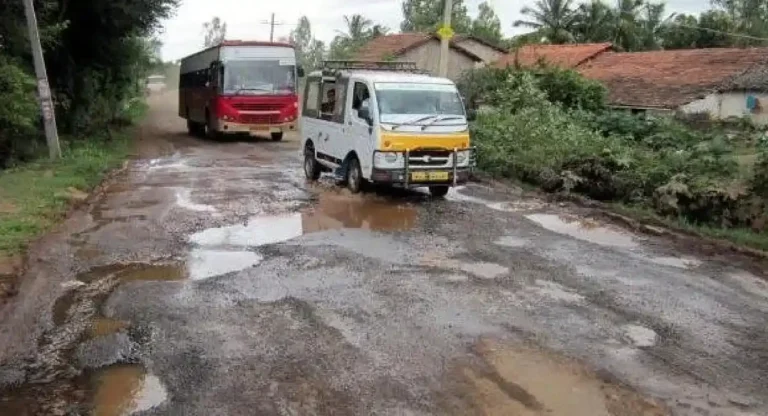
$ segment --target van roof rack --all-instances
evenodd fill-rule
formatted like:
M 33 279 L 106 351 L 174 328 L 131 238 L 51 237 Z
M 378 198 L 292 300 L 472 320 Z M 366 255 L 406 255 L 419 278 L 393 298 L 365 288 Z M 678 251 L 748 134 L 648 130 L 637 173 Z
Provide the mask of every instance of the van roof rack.
M 322 62 L 321 68 L 324 75 L 337 75 L 339 71 L 350 70 L 372 70 L 387 71 L 404 72 L 422 74 L 427 74 L 428 72 L 418 68 L 415 62 L 381 61 L 363 61 L 341 60 L 328 60 Z

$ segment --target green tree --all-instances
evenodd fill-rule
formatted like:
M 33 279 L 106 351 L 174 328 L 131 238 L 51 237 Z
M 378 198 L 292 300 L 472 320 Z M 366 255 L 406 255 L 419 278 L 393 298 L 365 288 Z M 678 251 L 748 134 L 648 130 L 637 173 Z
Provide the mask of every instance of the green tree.
M 548 42 L 557 44 L 573 42 L 575 37 L 572 31 L 575 23 L 576 14 L 573 8 L 574 0 L 537 0 L 533 7 L 524 7 L 521 11 L 522 14 L 528 17 L 528 20 L 519 20 L 513 23 L 515 27 L 527 27 L 536 31 L 545 38 Z
M 204 47 L 211 47 L 219 44 L 225 40 L 227 31 L 227 24 L 218 17 L 213 17 L 211 21 L 203 24 L 204 38 Z
M 721 10 L 710 10 L 700 14 L 698 23 L 699 29 L 698 37 L 696 41 L 696 47 L 700 48 L 732 46 L 739 43 L 739 39 L 727 34 L 737 32 L 737 25 L 729 13 Z
M 612 41 L 615 27 L 615 17 L 612 9 L 605 3 L 601 0 L 592 0 L 592 2 L 581 4 L 575 12 L 573 32 L 577 42 L 585 43 L 590 42 L 601 42 Z
M 444 7 L 444 0 L 405 0 L 402 5 L 402 10 L 404 18 L 400 28 L 402 32 L 433 32 L 439 28 L 442 24 Z M 455 32 L 460 33 L 469 33 L 472 27 L 472 21 L 468 14 L 467 8 L 463 0 L 454 0 L 453 5 L 451 19 L 451 25 Z
M 661 34 L 661 38 L 662 46 L 666 49 L 687 49 L 698 47 L 701 32 L 698 27 L 699 23 L 697 17 L 692 15 L 681 14 L 675 16 L 669 22 L 665 24 Z
M 487 2 L 482 2 L 479 6 L 479 11 L 478 16 L 472 23 L 471 34 L 479 38 L 495 44 L 500 44 L 503 38 L 500 19 L 496 14 L 491 5 Z
M 301 16 L 295 29 L 290 32 L 289 41 L 296 49 L 298 63 L 308 70 L 316 69 L 321 65 L 325 52 L 325 43 L 314 38 L 311 29 L 311 24 L 309 20 L 306 16 Z

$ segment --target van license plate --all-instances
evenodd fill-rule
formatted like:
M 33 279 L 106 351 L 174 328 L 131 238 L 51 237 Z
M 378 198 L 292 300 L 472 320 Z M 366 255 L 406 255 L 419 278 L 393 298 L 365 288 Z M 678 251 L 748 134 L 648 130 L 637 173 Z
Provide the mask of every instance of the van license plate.
M 449 178 L 449 172 L 412 172 L 411 177 L 412 181 L 418 182 L 421 181 L 447 181 Z

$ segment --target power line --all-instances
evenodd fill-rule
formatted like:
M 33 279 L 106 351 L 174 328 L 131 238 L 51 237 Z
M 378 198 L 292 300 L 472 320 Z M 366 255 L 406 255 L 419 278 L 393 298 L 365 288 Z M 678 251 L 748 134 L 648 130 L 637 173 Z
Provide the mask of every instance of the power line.
M 768 38 L 758 37 L 754 36 L 735 33 L 722 31 L 714 29 L 704 27 L 687 25 L 676 22 L 672 22 L 673 25 L 675 25 L 686 28 L 706 31 L 725 35 L 735 37 L 749 39 L 763 41 L 768 41 Z

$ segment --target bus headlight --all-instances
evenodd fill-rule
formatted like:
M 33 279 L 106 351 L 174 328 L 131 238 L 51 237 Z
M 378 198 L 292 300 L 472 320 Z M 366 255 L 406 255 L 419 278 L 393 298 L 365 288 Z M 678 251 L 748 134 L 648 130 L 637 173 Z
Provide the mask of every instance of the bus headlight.
M 374 167 L 378 168 L 387 169 L 399 169 L 404 168 L 404 158 L 402 153 L 392 152 L 376 152 L 374 159 Z
M 470 157 L 470 151 L 468 150 L 461 150 L 463 151 L 458 151 L 455 153 L 457 166 L 467 166 L 469 165 Z

